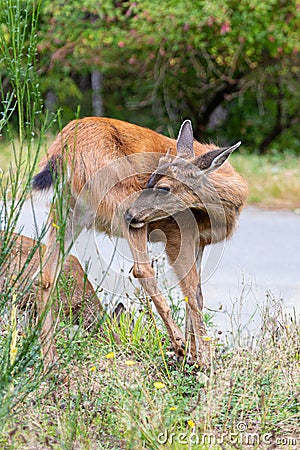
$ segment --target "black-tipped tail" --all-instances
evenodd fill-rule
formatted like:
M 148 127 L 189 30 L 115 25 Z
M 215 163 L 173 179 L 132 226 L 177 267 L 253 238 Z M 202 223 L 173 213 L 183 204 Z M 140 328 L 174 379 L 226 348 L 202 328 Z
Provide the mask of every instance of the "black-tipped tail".
M 33 190 L 42 191 L 50 189 L 56 176 L 57 176 L 57 165 L 56 160 L 53 156 L 48 162 L 41 172 L 40 172 L 36 175 L 34 177 L 32 181 L 32 188 Z

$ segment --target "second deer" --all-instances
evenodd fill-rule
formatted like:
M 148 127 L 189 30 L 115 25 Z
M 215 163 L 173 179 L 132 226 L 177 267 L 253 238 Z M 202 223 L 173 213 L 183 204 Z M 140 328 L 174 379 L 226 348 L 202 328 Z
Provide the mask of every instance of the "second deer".
M 34 305 L 37 293 L 36 288 L 32 281 L 34 277 L 41 269 L 41 264 L 42 256 L 45 252 L 46 246 L 28 237 L 13 233 L 7 240 L 2 230 L 0 233 L 0 252 L 6 250 L 6 256 L 1 265 L 0 276 L 0 289 L 1 293 L 15 292 L 20 300 L 18 305 L 21 309 L 30 308 Z M 56 314 L 62 308 L 64 315 L 68 317 L 71 313 L 74 319 L 80 318 L 86 328 L 97 322 L 98 315 L 102 311 L 102 307 L 93 287 L 86 275 L 79 262 L 75 256 L 69 255 L 63 265 L 62 282 L 59 289 L 53 294 L 58 294 L 59 298 L 54 299 L 53 306 Z

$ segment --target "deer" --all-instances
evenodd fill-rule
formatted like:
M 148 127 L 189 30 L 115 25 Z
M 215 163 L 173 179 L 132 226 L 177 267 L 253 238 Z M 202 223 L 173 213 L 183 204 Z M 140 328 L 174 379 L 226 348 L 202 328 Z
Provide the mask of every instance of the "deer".
M 41 164 L 41 171 L 33 177 L 32 188 L 33 192 L 52 190 L 52 200 L 49 217 L 49 233 L 39 285 L 39 313 L 45 315 L 41 335 L 44 364 L 48 365 L 56 359 L 52 310 L 48 306 L 51 289 L 55 283 L 61 266 L 61 242 L 57 238 L 57 228 L 50 225 L 57 220 L 58 208 L 55 204 L 56 193 L 68 186 L 68 206 L 65 210 L 65 235 L 63 252 L 67 253 L 84 227 L 127 239 L 133 258 L 132 273 L 154 304 L 165 326 L 176 355 L 180 358 L 187 357 L 203 366 L 209 365 L 209 350 L 204 339 L 206 333 L 203 317 L 203 298 L 201 288 L 201 260 L 205 246 L 229 238 L 232 234 L 247 197 L 247 184 L 226 160 L 240 144 L 224 148 L 200 143 L 194 140 L 191 122 L 187 120 L 182 123 L 177 140 L 140 126 L 115 119 L 99 117 L 88 117 L 72 121 L 62 129 L 48 150 L 47 155 Z M 187 300 L 186 325 L 184 334 L 175 321 L 165 297 L 159 288 L 147 249 L 147 242 L 150 236 L 155 240 L 165 241 L 167 257 L 177 277 L 183 294 Z
M 17 305 L 22 310 L 33 307 L 36 295 L 36 289 L 32 281 L 36 273 L 40 271 L 41 263 L 41 257 L 45 252 L 46 246 L 29 237 L 12 232 L 9 242 L 9 251 L 1 267 L 0 276 L 0 292 L 11 290 L 14 292 L 21 292 L 21 303 Z M 69 254 L 63 266 L 63 274 L 64 286 L 59 289 L 60 302 L 55 302 L 54 308 L 56 313 L 58 313 L 59 306 L 62 306 L 64 314 L 68 317 L 72 311 L 72 316 L 76 320 L 82 315 L 83 322 L 86 329 L 90 328 L 95 321 L 97 314 L 102 311 L 102 306 L 91 283 L 87 277 L 81 265 L 76 257 Z M 4 233 L 3 230 L 0 234 L 0 252 L 3 245 Z

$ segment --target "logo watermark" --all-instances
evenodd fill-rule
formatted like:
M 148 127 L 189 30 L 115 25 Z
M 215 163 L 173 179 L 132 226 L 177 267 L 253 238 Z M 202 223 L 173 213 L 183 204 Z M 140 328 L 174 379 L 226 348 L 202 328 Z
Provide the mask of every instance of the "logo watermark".
M 232 433 L 231 431 L 219 433 L 207 432 L 202 433 L 194 430 L 186 432 L 172 432 L 166 429 L 157 436 L 158 443 L 163 445 L 166 444 L 170 445 L 174 444 L 187 445 L 191 446 L 196 445 L 219 445 L 226 444 L 250 446 L 265 445 L 287 446 L 290 448 L 299 448 L 300 442 L 300 437 L 292 436 L 276 436 L 276 434 L 268 432 L 263 433 L 248 430 L 248 425 L 242 421 L 236 424 L 236 428 Z

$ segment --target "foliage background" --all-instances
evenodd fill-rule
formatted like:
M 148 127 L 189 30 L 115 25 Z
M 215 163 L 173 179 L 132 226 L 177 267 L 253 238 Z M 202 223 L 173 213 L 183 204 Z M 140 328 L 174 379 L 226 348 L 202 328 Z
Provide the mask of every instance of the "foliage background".
M 219 136 L 219 144 L 241 138 L 246 146 L 261 153 L 288 150 L 299 152 L 300 133 L 299 128 L 300 117 L 299 86 L 300 77 L 299 48 L 300 4 L 298 0 L 216 0 L 212 2 L 207 0 L 168 0 L 163 2 L 156 0 L 125 1 L 119 0 L 75 0 L 69 1 L 45 0 L 39 3 L 40 12 L 36 26 L 37 38 L 37 69 L 44 106 L 51 113 L 62 107 L 62 124 L 74 118 L 79 103 L 81 116 L 102 115 L 120 118 L 153 128 L 174 137 L 182 119 L 192 118 L 196 139 L 205 140 Z M 3 99 L 11 89 L 12 82 L 7 60 L 1 60 L 0 69 Z M 8 45 L 13 37 L 9 34 L 7 21 L 2 16 L 1 31 Z M 24 7 L 24 14 L 31 14 L 30 9 Z M 31 1 L 33 10 L 38 2 Z M 10 1 L 4 1 L 9 8 Z

